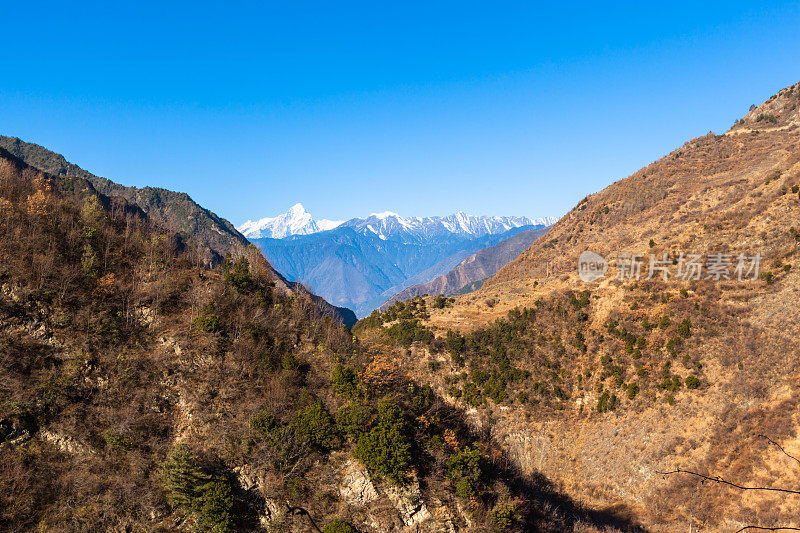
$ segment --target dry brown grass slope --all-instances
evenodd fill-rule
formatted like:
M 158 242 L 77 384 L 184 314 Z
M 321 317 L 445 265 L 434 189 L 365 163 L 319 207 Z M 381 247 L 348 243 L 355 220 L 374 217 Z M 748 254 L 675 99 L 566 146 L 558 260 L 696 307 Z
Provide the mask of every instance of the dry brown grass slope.
M 690 468 L 745 484 L 800 488 L 800 466 L 758 434 L 768 435 L 795 456 L 800 455 L 798 424 L 800 361 L 800 283 L 797 260 L 800 243 L 800 83 L 782 91 L 751 111 L 725 134 L 697 137 L 654 163 L 584 199 L 527 250 L 474 293 L 459 297 L 452 308 L 433 311 L 429 323 L 433 328 L 471 331 L 484 326 L 516 307 L 535 307 L 536 300 L 546 301 L 569 290 L 591 290 L 586 331 L 588 353 L 571 355 L 571 373 L 598 367 L 601 355 L 625 359 L 604 338 L 608 319 L 613 318 L 640 334 L 642 320 L 657 321 L 661 316 L 690 317 L 694 333 L 670 363 L 682 373 L 698 372 L 704 384 L 697 395 L 684 388 L 674 393 L 674 406 L 665 402 L 663 394 L 642 384 L 643 393 L 612 413 L 597 413 L 597 386 L 614 387 L 610 380 L 571 388 L 564 410 L 505 408 L 493 413 L 492 434 L 524 470 L 541 472 L 562 485 L 569 495 L 593 505 L 625 506 L 656 531 L 692 530 L 733 531 L 748 524 L 797 526 L 800 496 L 735 490 L 684 476 L 661 476 L 658 472 L 678 467 Z M 707 255 L 713 252 L 762 254 L 761 271 L 770 273 L 756 281 L 619 281 L 615 258 L 622 252 L 643 255 L 645 276 L 650 253 L 675 257 L 681 252 Z M 577 258 L 585 249 L 600 253 L 610 260 L 611 267 L 603 280 L 589 284 L 578 279 Z M 673 326 L 648 333 L 650 345 L 636 365 L 654 373 L 665 360 L 666 344 Z

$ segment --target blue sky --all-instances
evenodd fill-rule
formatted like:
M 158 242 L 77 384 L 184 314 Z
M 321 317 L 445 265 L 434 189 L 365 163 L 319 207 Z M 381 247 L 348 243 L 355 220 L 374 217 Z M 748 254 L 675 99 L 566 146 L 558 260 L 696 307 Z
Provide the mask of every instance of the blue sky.
M 30 2 L 3 3 L 3 66 L 0 70 L 0 133 L 45 145 L 92 172 L 129 185 L 153 185 L 188 192 L 196 201 L 234 222 L 278 214 L 299 201 L 317 218 L 341 219 L 387 210 L 409 215 L 442 215 L 461 210 L 476 214 L 560 216 L 587 194 L 629 174 L 695 136 L 724 131 L 752 105 L 800 79 L 800 5 L 796 2 L 717 2 L 621 3 L 443 2 L 372 2 L 160 3 L 59 3 Z

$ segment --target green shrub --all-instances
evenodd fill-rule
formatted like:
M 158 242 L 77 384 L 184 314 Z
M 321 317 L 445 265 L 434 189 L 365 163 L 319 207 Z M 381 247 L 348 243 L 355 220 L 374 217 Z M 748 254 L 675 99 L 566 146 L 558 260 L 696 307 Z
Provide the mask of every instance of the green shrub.
M 565 392 L 559 385 L 555 385 L 553 389 L 554 393 L 554 394 L 557 398 L 561 400 L 565 400 L 568 398 L 566 393 Z
M 347 522 L 339 518 L 333 520 L 326 525 L 321 529 L 322 533 L 358 533 L 357 529 Z
M 436 309 L 443 309 L 449 306 L 451 302 L 448 298 L 441 294 L 435 297 L 433 302 L 432 307 Z
M 684 319 L 678 326 L 676 332 L 684 338 L 688 338 L 692 336 L 691 329 L 691 321 L 688 319 Z
M 598 401 L 597 408 L 598 412 L 602 413 L 614 410 L 618 406 L 619 401 L 616 395 L 612 394 L 605 390 L 601 395 Z
M 490 512 L 489 517 L 495 529 L 499 531 L 507 531 L 512 529 L 518 523 L 520 519 L 518 507 L 514 501 L 504 500 L 505 501 L 498 502 Z
M 289 371 L 297 369 L 300 365 L 300 361 L 294 353 L 288 352 L 283 355 L 281 359 L 281 368 L 284 370 Z
M 481 483 L 484 476 L 484 466 L 485 462 L 477 447 L 468 447 L 449 457 L 447 461 L 447 477 L 455 484 L 456 490 L 456 495 L 465 499 L 477 495 Z
M 659 385 L 659 387 L 667 391 L 673 392 L 679 390 L 682 385 L 682 381 L 678 375 L 670 376 L 666 376 Z
M 250 275 L 249 264 L 248 260 L 243 256 L 230 268 L 228 264 L 223 265 L 224 271 L 224 278 L 225 282 L 233 286 L 237 292 L 244 294 L 252 291 L 254 287 L 254 282 Z
M 433 333 L 425 327 L 421 326 L 418 319 L 412 320 L 403 320 L 389 327 L 386 331 L 388 336 L 400 344 L 407 347 L 414 342 L 421 342 L 428 345 L 434 338 Z
M 198 464 L 197 460 L 187 446 L 179 444 L 172 451 L 159 470 L 159 475 L 167 495 L 167 499 L 171 506 L 194 515 L 197 522 L 197 528 L 201 531 L 223 532 L 233 530 L 233 516 L 232 511 L 234 504 L 233 492 L 230 483 L 226 478 L 205 472 Z
M 373 410 L 369 405 L 362 403 L 349 403 L 337 411 L 335 418 L 337 427 L 340 433 L 346 437 L 356 440 L 360 435 L 368 430 L 373 414 Z
M 454 355 L 458 355 L 462 354 L 465 350 L 466 342 L 464 336 L 458 333 L 448 329 L 446 336 L 446 346 L 449 352 Z
M 485 370 L 481 368 L 473 368 L 470 373 L 470 377 L 473 382 L 477 385 L 483 385 L 490 378 L 489 373 Z
M 633 400 L 638 393 L 639 393 L 640 389 L 638 385 L 634 383 L 630 383 L 632 384 L 629 384 L 627 389 L 628 399 Z
M 129 440 L 123 436 L 109 429 L 103 432 L 103 437 L 107 445 L 111 448 L 115 450 L 124 451 L 128 450 L 132 446 Z
M 356 332 L 361 330 L 380 327 L 384 322 L 382 314 L 378 310 L 374 310 L 369 316 L 365 318 L 358 322 L 354 329 Z
M 208 481 L 208 477 L 197 464 L 194 456 L 186 445 L 179 444 L 173 450 L 167 459 L 162 465 L 159 473 L 164 486 L 167 492 L 167 499 L 170 505 L 177 508 L 192 509 L 192 503 L 197 496 L 198 487 Z
M 84 243 L 84 248 L 81 260 L 81 265 L 84 276 L 88 279 L 93 279 L 97 277 L 97 267 L 98 259 L 96 254 L 90 243 Z
M 434 390 L 428 385 L 418 385 L 412 382 L 406 388 L 409 406 L 414 413 L 421 413 L 426 411 L 432 406 L 436 396 Z
M 569 295 L 570 302 L 575 308 L 581 309 L 588 306 L 590 302 L 590 298 L 591 294 L 589 290 L 584 290 L 579 292 L 577 297 L 572 291 Z
M 677 354 L 677 348 L 682 342 L 680 338 L 676 337 L 668 340 L 666 346 L 666 350 L 671 357 L 675 357 Z
M 273 429 L 277 426 L 277 422 L 276 418 L 265 411 L 261 411 L 252 418 L 250 422 L 251 427 L 264 437 L 268 437 Z
M 214 302 L 209 302 L 203 309 L 199 315 L 195 318 L 193 322 L 196 327 L 202 331 L 209 333 L 214 333 L 220 330 L 222 326 L 222 321 L 220 317 L 216 312 L 216 307 Z
M 485 397 L 479 388 L 473 382 L 469 382 L 464 385 L 462 393 L 463 399 L 470 405 L 474 407 L 480 407 L 485 405 L 486 403 Z
M 202 486 L 196 508 L 197 528 L 201 531 L 225 532 L 233 529 L 233 518 L 232 511 L 234 504 L 233 492 L 230 484 L 226 479 L 218 478 Z
M 334 446 L 336 438 L 336 429 L 332 418 L 319 401 L 314 401 L 308 406 L 297 413 L 294 423 L 295 434 L 308 445 L 319 450 L 329 450 Z
M 334 391 L 346 398 L 352 398 L 356 396 L 358 391 L 359 379 L 355 370 L 349 367 L 346 367 L 341 364 L 337 364 L 331 374 L 331 385 Z
M 695 389 L 699 388 L 701 383 L 699 379 L 696 377 L 691 375 L 686 377 L 685 382 L 687 389 Z
M 363 463 L 372 473 L 396 483 L 402 483 L 411 464 L 412 459 L 411 454 L 412 444 L 411 431 L 400 407 L 385 399 L 379 402 L 377 424 L 368 432 L 360 435 L 352 454 Z

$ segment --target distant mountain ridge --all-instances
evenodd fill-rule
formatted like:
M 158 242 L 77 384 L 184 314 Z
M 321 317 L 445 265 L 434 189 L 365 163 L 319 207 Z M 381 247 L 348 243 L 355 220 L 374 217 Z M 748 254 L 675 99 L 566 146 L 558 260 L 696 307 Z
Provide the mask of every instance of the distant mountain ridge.
M 381 306 L 382 310 L 397 301 L 403 301 L 418 295 L 431 294 L 443 294 L 447 296 L 470 291 L 464 291 L 465 287 L 472 286 L 493 276 L 505 265 L 512 261 L 538 239 L 548 232 L 546 227 L 522 232 L 508 238 L 493 246 L 482 249 L 463 260 L 454 268 L 446 274 L 440 276 L 426 283 L 410 286 L 389 299 Z
M 545 217 L 534 219 L 522 216 L 485 216 L 471 215 L 460 212 L 447 216 L 419 217 L 405 217 L 393 212 L 373 213 L 364 218 L 357 217 L 346 221 L 314 220 L 301 204 L 297 203 L 287 213 L 254 221 L 248 221 L 236 228 L 248 239 L 269 238 L 281 239 L 294 235 L 308 235 L 334 229 L 340 227 L 349 227 L 364 235 L 373 234 L 384 240 L 394 240 L 398 242 L 423 244 L 427 242 L 433 242 L 444 236 L 456 236 L 474 238 L 498 234 L 524 226 L 537 225 L 546 226 L 555 223 L 556 219 L 552 217 Z

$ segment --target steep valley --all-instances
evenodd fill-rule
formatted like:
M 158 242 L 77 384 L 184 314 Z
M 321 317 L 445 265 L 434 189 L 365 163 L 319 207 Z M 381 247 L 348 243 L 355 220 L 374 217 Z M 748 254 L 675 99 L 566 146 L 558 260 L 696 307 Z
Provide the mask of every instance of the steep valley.
M 432 389 L 408 379 L 397 363 L 402 353 L 391 344 L 355 337 L 318 298 L 283 282 L 255 247 L 238 248 L 214 268 L 203 261 L 204 250 L 153 220 L 132 202 L 100 193 L 87 177 L 46 174 L 0 148 L 0 488 L 0 531 L 321 531 L 329 533 L 364 531 L 562 531 L 641 530 L 629 516 L 580 506 L 542 477 L 520 475 L 495 444 L 467 424 L 461 411 L 441 399 Z

